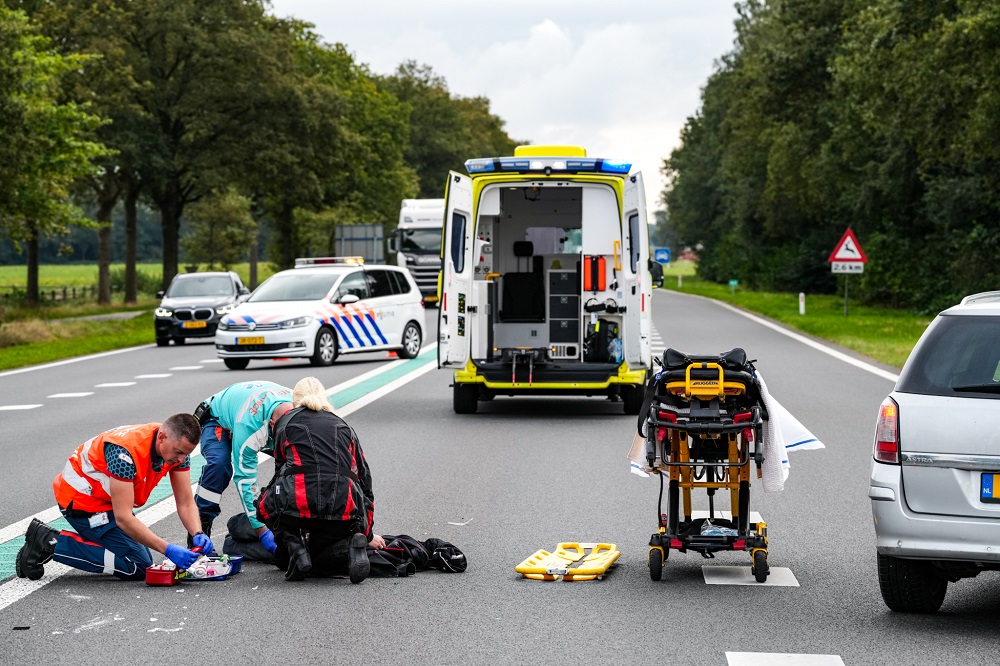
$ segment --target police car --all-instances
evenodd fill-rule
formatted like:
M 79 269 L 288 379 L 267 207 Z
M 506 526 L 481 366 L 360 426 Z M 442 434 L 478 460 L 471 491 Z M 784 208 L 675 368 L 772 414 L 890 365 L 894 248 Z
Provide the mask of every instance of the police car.
M 426 328 L 420 291 L 406 269 L 385 265 L 365 265 L 360 257 L 297 258 L 295 268 L 277 273 L 260 285 L 247 300 L 220 321 L 215 338 L 217 354 L 230 369 L 245 369 L 252 359 L 281 358 L 308 358 L 313 365 L 328 366 L 341 354 L 383 350 L 396 351 L 401 358 L 413 358 L 419 353 Z

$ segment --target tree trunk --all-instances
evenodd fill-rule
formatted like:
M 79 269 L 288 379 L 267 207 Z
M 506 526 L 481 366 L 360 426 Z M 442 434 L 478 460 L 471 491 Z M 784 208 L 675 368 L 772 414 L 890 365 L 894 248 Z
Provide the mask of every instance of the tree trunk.
M 179 253 L 179 228 L 182 205 L 179 187 L 176 183 L 169 183 L 162 201 L 159 202 L 161 214 L 161 227 L 163 238 L 163 254 L 162 263 L 163 271 L 161 288 L 165 291 L 178 271 Z
M 281 264 L 279 268 L 284 269 L 292 268 L 294 265 L 296 246 L 294 240 L 294 221 L 293 216 L 294 208 L 290 205 L 285 204 L 279 212 L 276 227 L 279 238 L 279 245 L 280 251 L 279 255 Z
M 26 305 L 30 307 L 37 307 L 39 304 L 39 282 L 38 231 L 36 225 L 32 222 L 29 227 L 29 235 L 26 242 L 27 266 L 27 282 L 25 300 Z
M 98 303 L 104 305 L 111 304 L 110 264 L 111 258 L 111 219 L 117 196 L 105 198 L 100 202 L 97 214 L 97 221 L 100 226 L 98 230 Z
M 249 289 L 254 290 L 258 284 L 258 263 L 259 241 L 259 231 L 255 231 L 250 248 L 249 265 Z
M 129 179 L 125 199 L 125 289 L 124 302 L 131 305 L 137 301 L 137 277 L 136 272 L 137 250 L 136 228 L 137 224 L 136 207 L 141 185 L 133 179 Z

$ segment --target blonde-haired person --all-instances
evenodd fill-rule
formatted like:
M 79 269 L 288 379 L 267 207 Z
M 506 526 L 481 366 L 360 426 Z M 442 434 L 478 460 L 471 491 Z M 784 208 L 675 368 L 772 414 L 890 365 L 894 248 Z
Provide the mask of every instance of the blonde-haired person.
M 293 393 L 292 397 L 293 407 L 305 407 L 313 411 L 324 411 L 333 412 L 333 408 L 329 401 L 322 383 L 316 377 L 306 377 L 297 382 L 293 389 Z
M 276 421 L 273 427 L 275 477 L 261 493 L 256 504 L 258 516 L 276 536 L 275 564 L 286 571 L 286 580 L 301 580 L 308 574 L 314 576 L 329 576 L 347 573 L 352 583 L 359 583 L 367 577 L 370 569 L 366 547 L 384 548 L 384 539 L 373 532 L 374 514 L 374 496 L 370 471 L 356 433 L 346 422 L 334 413 L 321 382 L 314 377 L 306 377 L 297 383 L 292 392 L 292 409 Z

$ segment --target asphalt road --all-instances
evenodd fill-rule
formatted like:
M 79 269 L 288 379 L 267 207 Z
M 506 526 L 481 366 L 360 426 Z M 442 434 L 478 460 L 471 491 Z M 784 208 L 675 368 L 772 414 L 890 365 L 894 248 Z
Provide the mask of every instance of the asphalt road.
M 176 411 L 190 411 L 203 398 L 238 380 L 264 378 L 289 385 L 311 373 L 331 388 L 371 371 L 385 371 L 346 397 L 364 397 L 341 408 L 361 438 L 376 483 L 376 532 L 448 539 L 468 554 L 469 569 L 461 575 L 427 571 L 405 579 L 372 578 L 357 586 L 339 578 L 287 583 L 275 568 L 248 563 L 242 573 L 222 582 L 194 582 L 163 589 L 70 571 L 43 586 L 9 578 L 0 588 L 0 645 L 12 663 L 211 663 L 216 664 L 385 662 L 450 664 L 674 661 L 695 664 L 754 663 L 726 653 L 783 653 L 839 656 L 844 664 L 984 663 L 993 659 L 1000 600 L 995 574 L 951 585 L 941 613 L 928 617 L 890 613 L 879 597 L 867 482 L 875 414 L 892 381 L 822 352 L 714 302 L 656 290 L 653 325 L 667 345 L 691 353 L 716 353 L 741 345 L 765 377 L 772 394 L 826 444 L 826 449 L 791 453 L 791 474 L 782 493 L 753 492 L 751 505 L 769 524 L 771 566 L 789 569 L 799 586 L 706 585 L 702 567 L 750 565 L 747 553 L 722 553 L 714 560 L 673 552 L 658 583 L 650 580 L 646 565 L 647 542 L 655 527 L 658 481 L 629 474 L 626 455 L 636 423 L 616 403 L 594 398 L 498 398 L 465 417 L 452 412 L 450 374 L 419 361 L 396 361 L 379 354 L 343 358 L 330 368 L 316 369 L 303 362 L 254 362 L 246 372 L 227 371 L 208 344 L 145 348 L 24 372 L 0 373 L 0 406 L 40 404 L 34 409 L 0 409 L 3 497 L 0 507 L 0 537 L 15 545 L 6 527 L 53 506 L 51 482 L 77 444 L 113 425 L 159 420 Z M 623 557 L 602 581 L 565 583 L 525 580 L 513 568 L 538 548 L 552 549 L 561 540 L 617 543 Z M 179 542 L 185 534 L 174 514 L 152 526 L 163 537 Z M 0 568 L 11 570 L 15 550 L 0 546 Z M 238 511 L 231 489 L 224 497 L 224 516 Z M 397 374 L 396 383 L 377 392 L 376 385 Z M 269 478 L 273 466 L 264 464 L 260 476 Z

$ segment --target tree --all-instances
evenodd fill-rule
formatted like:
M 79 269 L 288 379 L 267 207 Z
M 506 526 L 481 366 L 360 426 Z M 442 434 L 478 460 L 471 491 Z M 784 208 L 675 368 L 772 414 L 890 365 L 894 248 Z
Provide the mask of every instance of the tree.
M 232 264 L 246 261 L 252 240 L 256 236 L 257 226 L 251 212 L 251 200 L 230 188 L 223 192 L 210 194 L 190 206 L 186 218 L 191 231 L 182 241 L 185 254 L 191 263 L 206 263 L 211 271 L 217 262 L 227 271 Z
M 27 247 L 27 300 L 30 305 L 38 303 L 38 242 L 40 237 L 62 231 L 70 224 L 87 224 L 77 207 L 69 201 L 70 188 L 75 179 L 92 174 L 97 170 L 93 161 L 110 152 L 92 138 L 101 120 L 84 106 L 63 101 L 63 86 L 68 72 L 81 68 L 86 58 L 78 56 L 61 56 L 52 50 L 50 41 L 38 33 L 23 12 L 10 10 L 0 4 L 0 233 Z

